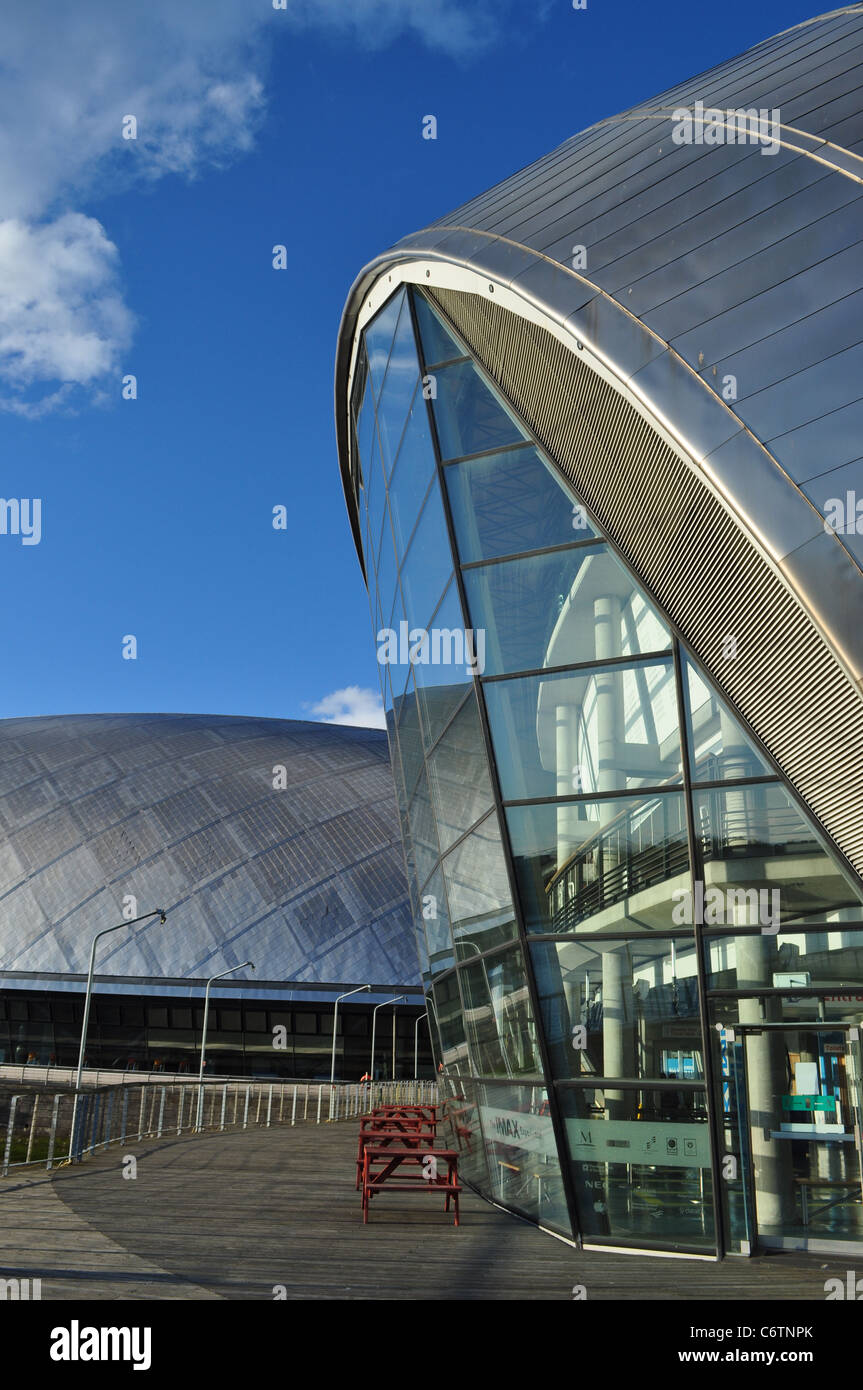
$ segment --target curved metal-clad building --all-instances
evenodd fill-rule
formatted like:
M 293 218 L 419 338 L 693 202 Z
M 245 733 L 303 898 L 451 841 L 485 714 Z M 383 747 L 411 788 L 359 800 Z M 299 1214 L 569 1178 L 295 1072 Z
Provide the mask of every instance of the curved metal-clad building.
M 862 1250 L 859 1028 L 863 1011 L 863 543 L 863 392 L 863 6 L 852 5 L 798 26 L 630 111 L 603 121 L 376 259 L 359 274 L 345 305 L 336 361 L 336 425 L 349 515 L 369 591 L 427 992 L 468 1177 L 495 1198 L 584 1243 L 744 1254 L 769 1246 Z
M 418 970 L 385 734 L 377 730 L 269 719 L 157 714 L 23 718 L 0 721 L 0 960 L 5 976 L 25 975 L 31 988 L 42 977 L 85 973 L 93 934 L 136 912 L 165 908 L 169 921 L 104 938 L 97 963 L 99 976 L 190 981 L 253 960 L 257 977 L 240 972 L 237 980 L 414 984 Z

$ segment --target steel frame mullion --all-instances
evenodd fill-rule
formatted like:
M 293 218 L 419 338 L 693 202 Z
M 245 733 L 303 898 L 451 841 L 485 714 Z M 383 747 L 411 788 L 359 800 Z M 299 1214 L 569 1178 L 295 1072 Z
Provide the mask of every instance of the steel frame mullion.
M 696 957 L 696 976 L 702 1046 L 705 1095 L 708 1123 L 708 1138 L 711 1157 L 711 1185 L 713 1197 L 713 1215 L 716 1255 L 721 1259 L 726 1253 L 724 1213 L 724 1195 L 721 1188 L 720 1172 L 722 1153 L 716 1105 L 716 1081 L 710 1024 L 709 1007 L 702 925 L 693 921 L 693 934 Z M 678 637 L 674 634 L 672 643 L 681 756 L 690 871 L 690 890 L 693 895 L 695 881 L 703 875 L 703 866 L 695 829 L 687 722 L 687 704 L 684 698 L 683 674 Z

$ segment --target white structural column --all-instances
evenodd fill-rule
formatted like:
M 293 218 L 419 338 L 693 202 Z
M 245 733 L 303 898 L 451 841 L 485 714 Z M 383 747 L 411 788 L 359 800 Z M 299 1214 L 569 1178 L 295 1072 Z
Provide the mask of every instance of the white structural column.
M 602 953 L 603 1073 L 609 1077 L 633 1075 L 635 1062 L 632 982 L 627 953 L 619 948 Z M 623 750 L 623 714 L 620 706 L 618 668 L 612 667 L 598 673 L 595 678 L 597 743 L 596 752 L 597 782 L 599 792 L 612 792 L 620 788 L 620 767 Z M 621 599 L 614 594 L 594 599 L 594 626 L 596 658 L 599 662 L 621 655 Z M 635 1093 L 605 1089 L 606 1114 L 610 1120 L 630 1118 L 635 1101 Z M 619 802 L 599 802 L 599 824 L 605 827 L 619 810 Z M 606 873 L 616 867 L 614 851 L 606 844 L 603 849 L 603 868 Z
M 758 1225 L 762 1234 L 781 1234 L 794 1216 L 794 1200 L 791 1143 L 770 1137 L 779 1128 L 781 1099 L 786 1083 L 785 1037 L 781 1032 L 766 1030 L 760 1033 L 746 1035 L 749 1115 Z M 737 982 L 740 988 L 771 986 L 775 960 L 775 936 L 759 934 L 736 937 Z M 781 1000 L 765 1000 L 764 1013 L 759 999 L 751 998 L 738 1002 L 741 1025 L 781 1019 Z

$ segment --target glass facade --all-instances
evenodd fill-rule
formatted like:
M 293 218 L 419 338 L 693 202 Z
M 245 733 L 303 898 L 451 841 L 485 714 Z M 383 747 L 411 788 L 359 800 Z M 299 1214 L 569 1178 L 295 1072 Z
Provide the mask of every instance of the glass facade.
M 429 297 L 403 286 L 365 328 L 358 345 L 352 400 L 366 569 L 420 954 L 442 1087 L 464 1176 L 489 1196 L 553 1230 L 591 1242 L 708 1253 L 794 1239 L 822 1202 L 833 1168 L 807 1134 L 805 1160 L 792 1116 L 816 1094 L 845 1108 L 838 1182 L 859 1171 L 860 1067 L 853 1054 L 863 998 L 863 900 L 858 882 L 811 821 L 565 481 Z M 822 1223 L 824 1240 L 863 1240 L 858 1191 Z M 760 1087 L 769 1091 L 772 1120 L 753 1123 Z

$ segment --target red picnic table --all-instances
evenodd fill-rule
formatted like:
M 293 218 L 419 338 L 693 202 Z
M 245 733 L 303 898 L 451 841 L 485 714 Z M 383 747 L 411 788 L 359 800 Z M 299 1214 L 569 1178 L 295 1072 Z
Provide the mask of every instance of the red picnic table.
M 430 1130 L 433 1135 L 436 1131 L 437 1123 L 436 1119 L 431 1121 L 417 1115 L 402 1116 L 394 1115 L 379 1115 L 372 1114 L 360 1116 L 360 1133 L 392 1131 L 410 1133 L 420 1130 Z
M 422 1147 L 386 1147 L 367 1144 L 364 1149 L 362 1201 L 364 1225 L 368 1223 L 370 1202 L 373 1196 L 385 1188 L 392 1191 L 413 1192 L 430 1191 L 446 1194 L 445 1212 L 449 1211 L 451 1198 L 454 1203 L 454 1225 L 459 1226 L 459 1195 L 461 1191 L 457 1173 L 458 1151 L 446 1149 L 426 1149 Z M 400 1172 L 402 1168 L 420 1168 L 419 1173 Z M 446 1166 L 446 1176 L 441 1172 Z
M 365 1148 L 369 1146 L 381 1148 L 388 1147 L 399 1147 L 417 1149 L 422 1149 L 427 1152 L 432 1151 L 435 1145 L 435 1134 L 433 1130 L 418 1130 L 409 1132 L 402 1130 L 387 1130 L 361 1131 L 358 1137 L 356 1189 L 360 1189 L 363 1173 L 363 1159 Z

